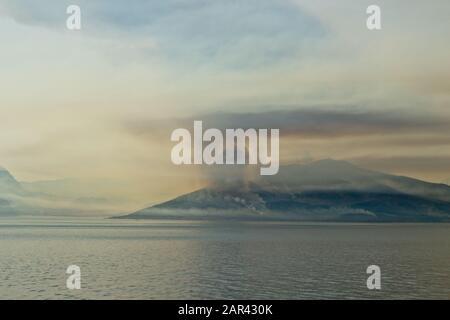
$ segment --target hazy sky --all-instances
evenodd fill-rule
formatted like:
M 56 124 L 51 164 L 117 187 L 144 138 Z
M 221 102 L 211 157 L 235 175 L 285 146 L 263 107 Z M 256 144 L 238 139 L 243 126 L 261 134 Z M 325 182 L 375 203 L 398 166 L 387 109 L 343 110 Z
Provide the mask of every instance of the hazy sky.
M 450 178 L 450 120 L 449 1 L 369 1 L 185 0 L 144 1 L 100 0 L 0 0 L 0 164 L 9 169 L 18 179 L 27 181 L 66 178 L 104 180 L 104 193 L 133 195 L 138 201 L 150 203 L 160 201 L 204 185 L 206 177 L 195 167 L 175 167 L 170 161 L 170 132 L 180 124 L 191 125 L 193 119 L 203 120 L 211 126 L 281 128 L 281 161 L 287 163 L 330 157 L 349 160 L 366 167 L 440 182 Z M 77 3 L 82 9 L 82 31 L 66 30 L 66 6 Z M 366 27 L 366 9 L 369 4 L 378 4 L 382 10 L 382 31 L 369 31 Z

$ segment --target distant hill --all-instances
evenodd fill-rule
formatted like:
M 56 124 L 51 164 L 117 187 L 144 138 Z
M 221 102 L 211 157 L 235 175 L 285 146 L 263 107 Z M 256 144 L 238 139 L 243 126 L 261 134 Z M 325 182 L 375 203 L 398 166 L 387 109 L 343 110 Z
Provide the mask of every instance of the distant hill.
M 225 184 L 196 191 L 122 217 L 132 219 L 211 219 L 327 221 L 412 222 L 450 221 L 450 186 L 443 184 L 434 184 L 411 178 L 382 173 L 361 168 L 344 161 L 327 159 L 304 165 L 281 166 L 279 174 L 272 176 L 260 176 L 244 184 Z
M 16 194 L 20 194 L 24 192 L 23 188 L 22 187 L 18 181 L 5 169 L 1 167 L 0 168 L 0 195 L 3 194 L 9 194 L 11 193 Z
M 0 167 L 0 216 L 23 215 L 76 215 L 101 214 L 105 215 L 110 214 L 115 211 L 115 204 L 102 197 L 96 197 L 92 195 L 86 197 L 78 195 L 77 191 L 81 190 L 85 193 L 89 194 L 81 184 L 68 179 L 49 181 L 27 182 L 20 182 L 15 179 L 13 175 L 4 168 Z
M 10 215 L 14 215 L 17 213 L 17 209 L 15 203 L 13 199 L 23 195 L 25 192 L 20 184 L 7 170 L 0 166 L 0 216 Z

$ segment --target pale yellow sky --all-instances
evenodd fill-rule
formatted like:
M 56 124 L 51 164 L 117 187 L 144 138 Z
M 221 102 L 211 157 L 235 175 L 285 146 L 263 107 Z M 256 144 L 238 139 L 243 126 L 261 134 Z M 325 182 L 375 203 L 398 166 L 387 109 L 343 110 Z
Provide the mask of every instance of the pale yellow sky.
M 330 158 L 345 159 L 367 167 L 438 182 L 450 179 L 450 108 L 450 82 L 448 1 L 434 1 L 432 5 L 424 1 L 377 1 L 382 9 L 382 31 L 368 31 L 365 25 L 367 1 L 250 1 L 243 3 L 189 1 L 182 6 L 177 1 L 165 1 L 161 7 L 144 2 L 130 8 L 121 1 L 79 1 L 82 11 L 83 27 L 81 31 L 65 30 L 65 1 L 18 1 L 0 0 L 0 127 L 0 164 L 10 170 L 18 179 L 28 181 L 67 178 L 110 181 L 97 193 L 115 196 L 124 194 L 140 204 L 157 202 L 204 185 L 207 180 L 198 167 L 175 167 L 170 161 L 170 130 L 187 119 L 220 118 L 223 112 L 239 119 L 239 113 L 256 113 L 270 118 L 271 112 L 294 111 L 297 122 L 285 125 L 280 119 L 275 123 L 282 131 L 281 149 L 282 161 L 291 163 L 307 158 Z M 303 114 L 312 109 L 319 114 Z

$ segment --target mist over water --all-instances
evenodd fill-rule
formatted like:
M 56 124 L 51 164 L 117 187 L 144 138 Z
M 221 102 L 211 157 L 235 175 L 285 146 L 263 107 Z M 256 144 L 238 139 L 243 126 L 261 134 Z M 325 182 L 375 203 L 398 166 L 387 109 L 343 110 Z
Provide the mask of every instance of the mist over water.
M 344 299 L 431 298 L 450 299 L 450 224 L 336 224 L 314 223 L 242 223 L 171 221 L 143 221 L 78 218 L 0 218 L 0 299 L 235 299 L 304 299 L 333 298 Z M 366 288 L 366 268 L 373 264 L 380 266 L 382 277 L 382 290 L 371 291 Z M 74 264 L 81 267 L 81 290 L 67 290 L 65 269 Z

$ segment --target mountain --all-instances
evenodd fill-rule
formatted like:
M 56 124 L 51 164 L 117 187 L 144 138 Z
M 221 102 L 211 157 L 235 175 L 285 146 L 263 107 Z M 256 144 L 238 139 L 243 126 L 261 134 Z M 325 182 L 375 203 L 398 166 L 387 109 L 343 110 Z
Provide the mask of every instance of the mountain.
M 172 219 L 218 219 L 328 221 L 419 222 L 450 221 L 450 187 L 443 184 L 434 184 L 407 177 L 397 176 L 369 170 L 355 166 L 347 162 L 328 159 L 302 165 L 281 166 L 279 174 L 272 176 L 260 176 L 245 183 L 231 183 L 205 188 L 157 205 L 133 213 L 120 218 L 141 219 L 163 218 Z
M 15 215 L 17 211 L 13 198 L 23 194 L 24 192 L 19 182 L 4 168 L 0 167 L 0 216 Z
M 5 169 L 1 167 L 0 168 L 0 195 L 3 194 L 20 194 L 24 192 L 23 188 L 22 187 L 18 181 Z
M 80 215 L 101 214 L 106 215 L 117 210 L 116 207 L 118 204 L 103 197 L 97 197 L 81 183 L 68 179 L 48 181 L 26 182 L 20 182 L 16 180 L 12 174 L 5 169 L 0 167 L 0 216 L 23 215 Z

